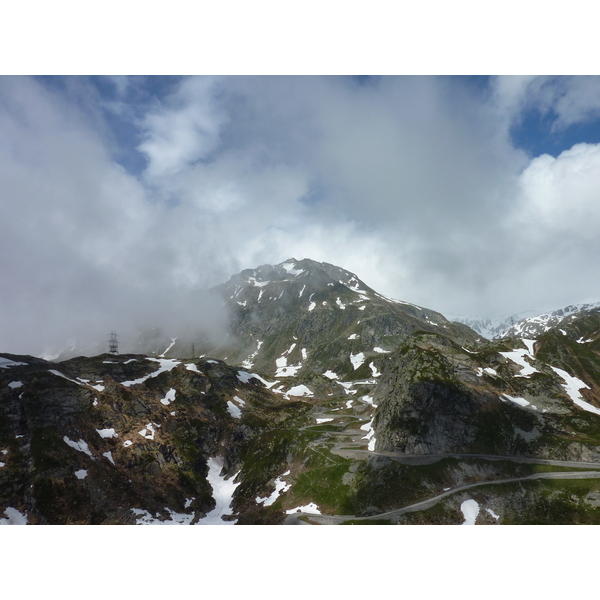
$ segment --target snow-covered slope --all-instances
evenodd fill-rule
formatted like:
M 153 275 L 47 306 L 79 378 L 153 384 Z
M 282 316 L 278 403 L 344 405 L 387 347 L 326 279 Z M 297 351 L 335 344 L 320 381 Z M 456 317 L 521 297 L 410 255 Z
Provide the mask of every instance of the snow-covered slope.
M 489 316 L 484 317 L 459 315 L 451 315 L 447 314 L 446 317 L 453 322 L 463 323 L 487 339 L 497 339 L 503 337 L 506 331 L 522 320 L 528 318 L 536 316 L 538 312 L 531 310 L 509 315 Z
M 570 305 L 554 311 L 522 319 L 502 332 L 498 337 L 514 336 L 523 338 L 530 337 L 534 337 L 551 329 L 566 325 L 583 313 L 600 309 L 600 302 L 596 303 Z

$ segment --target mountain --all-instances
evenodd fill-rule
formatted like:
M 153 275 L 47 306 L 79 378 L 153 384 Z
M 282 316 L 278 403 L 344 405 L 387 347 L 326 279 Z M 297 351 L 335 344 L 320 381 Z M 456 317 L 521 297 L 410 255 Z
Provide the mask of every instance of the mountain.
M 485 338 L 490 340 L 505 337 L 506 332 L 514 325 L 523 319 L 530 317 L 537 316 L 537 311 L 525 311 L 509 315 L 489 317 L 449 315 L 446 315 L 449 320 L 465 324 Z
M 532 310 L 501 317 L 485 317 L 448 315 L 449 319 L 454 322 L 463 323 L 487 339 L 499 339 L 512 336 L 517 337 L 533 337 L 560 325 L 561 323 L 568 324 L 577 314 L 600 308 L 600 303 L 585 303 L 572 305 L 546 313 L 540 314 Z
M 502 332 L 502 337 L 512 336 L 519 337 L 532 337 L 548 331 L 554 328 L 567 328 L 582 315 L 600 310 L 600 303 L 588 303 L 582 304 L 571 305 L 551 312 L 522 319 L 512 325 Z
M 487 340 L 464 324 L 450 322 L 436 311 L 383 297 L 350 272 L 326 263 L 294 259 L 241 272 L 214 290 L 231 313 L 230 330 L 219 345 L 197 337 L 185 341 L 156 332 L 148 338 L 158 352 L 71 358 L 57 363 L 29 356 L 0 355 L 0 523 L 206 524 L 461 523 L 600 523 L 600 310 L 591 307 L 563 314 L 557 324 L 530 337 Z

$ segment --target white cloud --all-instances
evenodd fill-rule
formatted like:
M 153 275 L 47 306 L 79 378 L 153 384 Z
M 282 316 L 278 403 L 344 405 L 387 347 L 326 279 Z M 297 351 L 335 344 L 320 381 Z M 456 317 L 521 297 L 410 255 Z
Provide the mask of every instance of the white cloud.
M 215 78 L 199 77 L 184 80 L 177 92 L 166 99 L 166 106 L 158 106 L 146 114 L 142 125 L 145 139 L 138 148 L 147 156 L 149 163 L 146 175 L 151 180 L 155 178 L 173 176 L 194 162 L 205 158 L 218 146 L 221 126 L 226 120 L 223 114 L 218 108 L 213 98 L 213 91 L 217 82 Z
M 143 140 L 139 147 L 150 162 L 138 177 L 116 164 L 100 108 L 104 100 L 87 91 L 52 92 L 38 80 L 0 77 L 0 201 L 5 219 L 0 222 L 0 244 L 2 277 L 0 335 L 4 351 L 35 353 L 41 342 L 55 345 L 72 335 L 102 336 L 115 328 L 132 328 L 143 322 L 162 322 L 174 337 L 184 315 L 199 316 L 197 289 L 218 283 L 242 268 L 306 257 L 337 264 L 354 272 L 382 294 L 452 313 L 552 308 L 600 293 L 590 275 L 598 249 L 600 153 L 597 145 L 579 144 L 556 158 L 545 156 L 529 159 L 511 144 L 509 129 L 529 106 L 554 107 L 564 123 L 584 119 L 595 110 L 595 80 L 532 78 L 497 78 L 486 95 L 453 78 L 382 78 L 360 84 L 348 78 L 184 78 L 162 102 L 135 108 L 146 115 L 136 119 L 125 103 L 132 82 L 117 78 L 119 114 L 141 128 Z

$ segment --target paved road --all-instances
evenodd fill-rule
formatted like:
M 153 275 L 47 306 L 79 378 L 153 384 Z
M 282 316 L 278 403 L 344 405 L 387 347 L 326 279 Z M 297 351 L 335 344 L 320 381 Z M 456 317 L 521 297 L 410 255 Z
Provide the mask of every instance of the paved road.
M 463 459 L 471 458 L 492 461 L 508 461 L 524 464 L 533 464 L 582 469 L 596 469 L 592 471 L 579 471 L 536 473 L 522 477 L 497 480 L 488 480 L 459 486 L 417 503 L 387 512 L 365 517 L 359 517 L 352 515 L 318 515 L 306 513 L 295 513 L 287 516 L 283 523 L 293 525 L 320 524 L 339 524 L 349 520 L 369 521 L 382 520 L 390 520 L 403 514 L 428 509 L 444 498 L 457 493 L 477 487 L 530 480 L 557 479 L 573 479 L 600 478 L 600 462 L 568 461 L 521 456 L 507 456 L 480 454 L 463 454 L 407 455 L 402 453 L 369 451 L 364 447 L 368 444 L 364 437 L 367 432 L 359 429 L 347 429 L 343 431 L 328 431 L 322 436 L 328 438 L 345 437 L 345 441 L 335 442 L 330 452 L 344 458 L 364 459 L 374 456 L 382 456 L 396 461 L 402 464 L 415 466 L 432 464 L 448 458 Z M 369 421 L 369 417 L 344 415 L 322 412 L 317 416 L 325 418 L 333 418 L 332 425 L 353 425 L 358 422 L 365 423 Z M 298 518 L 302 516 L 309 518 L 311 523 Z M 315 427 L 310 425 L 305 428 Z
M 529 480 L 550 479 L 582 479 L 595 478 L 600 479 L 600 471 L 580 471 L 578 472 L 559 472 L 537 473 L 523 477 L 473 483 L 451 489 L 428 499 L 394 510 L 366 517 L 359 517 L 352 515 L 319 515 L 307 513 L 296 513 L 287 516 L 284 523 L 290 525 L 305 524 L 340 524 L 349 520 L 365 521 L 386 520 L 391 520 L 406 513 L 429 509 L 445 497 L 477 487 L 488 485 L 495 485 Z M 298 519 L 302 516 L 308 517 L 311 523 Z

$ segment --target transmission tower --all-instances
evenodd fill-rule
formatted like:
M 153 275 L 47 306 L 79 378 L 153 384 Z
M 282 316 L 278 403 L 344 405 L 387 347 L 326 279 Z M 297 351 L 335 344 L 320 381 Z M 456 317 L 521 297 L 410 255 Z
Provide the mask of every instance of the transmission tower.
M 109 342 L 109 353 L 116 354 L 118 354 L 118 347 L 117 336 L 116 332 L 111 332 Z

